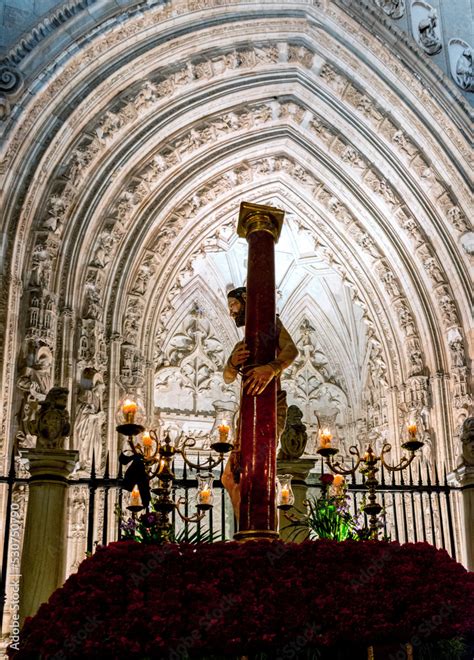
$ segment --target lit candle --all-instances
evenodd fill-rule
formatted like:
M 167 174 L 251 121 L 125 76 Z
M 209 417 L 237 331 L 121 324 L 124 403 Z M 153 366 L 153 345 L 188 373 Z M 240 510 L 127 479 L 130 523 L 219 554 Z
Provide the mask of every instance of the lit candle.
M 416 438 L 417 428 L 417 427 L 416 423 L 410 423 L 408 426 L 408 432 L 411 439 L 412 439 Z
M 369 462 L 374 461 L 375 456 L 373 450 L 371 446 L 369 445 L 367 448 L 366 452 L 363 459 L 365 462 Z
M 149 432 L 145 431 L 142 436 L 142 440 L 144 449 L 144 454 L 147 459 L 151 453 L 152 439 Z
M 127 423 L 134 424 L 134 418 L 137 411 L 138 407 L 137 403 L 131 400 L 126 399 L 122 406 L 122 411 L 125 417 Z
M 224 420 L 221 425 L 218 426 L 219 436 L 220 443 L 221 442 L 227 442 L 230 429 L 230 427 L 225 420 Z
M 142 506 L 140 495 L 140 493 L 137 485 L 135 485 L 132 491 L 130 505 L 133 506 L 138 506 L 138 507 Z
M 204 505 L 210 504 L 211 494 L 210 488 L 208 484 L 206 483 L 200 491 L 199 494 L 199 503 L 202 504 L 206 504 Z
M 290 494 L 288 486 L 284 485 L 282 488 L 281 493 L 281 504 L 284 505 L 290 504 L 289 503 Z
M 332 438 L 332 435 L 327 427 L 324 430 L 320 432 L 320 441 L 321 447 L 330 447 Z

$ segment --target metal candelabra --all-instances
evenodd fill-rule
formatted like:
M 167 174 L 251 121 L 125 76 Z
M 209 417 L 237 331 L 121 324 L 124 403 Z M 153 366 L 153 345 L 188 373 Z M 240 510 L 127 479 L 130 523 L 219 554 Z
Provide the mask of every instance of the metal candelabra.
M 376 474 L 379 469 L 376 465 L 379 463 L 391 472 L 401 471 L 408 467 L 415 458 L 415 452 L 422 447 L 424 443 L 416 438 L 416 425 L 408 426 L 408 440 L 402 444 L 403 448 L 411 453 L 407 456 L 403 456 L 397 465 L 390 465 L 385 458 L 386 454 L 391 451 L 390 443 L 384 443 L 379 456 L 375 454 L 370 443 L 362 456 L 357 446 L 350 446 L 349 453 L 356 458 L 355 466 L 347 468 L 334 459 L 339 450 L 331 445 L 331 436 L 327 432 L 321 436 L 321 445 L 317 451 L 326 461 L 328 468 L 334 473 L 342 475 L 353 475 L 359 470 L 366 478 L 365 484 L 368 490 L 368 504 L 363 508 L 369 517 L 369 531 L 371 539 L 377 539 L 377 517 L 382 510 L 382 506 L 377 502 L 376 490 L 379 483 Z
M 226 455 L 234 446 L 229 441 L 229 426 L 218 426 L 218 435 L 216 441 L 211 444 L 211 448 L 219 454 L 216 459 L 209 455 L 204 463 L 194 463 L 186 453 L 195 446 L 197 440 L 183 434 L 173 441 L 168 432 L 161 442 L 155 429 L 147 432 L 142 424 L 136 423 L 134 402 L 128 402 L 133 404 L 131 411 L 122 405 L 122 418 L 116 428 L 118 432 L 128 437 L 128 444 L 132 454 L 128 456 L 122 452 L 120 459 L 123 464 L 132 462 L 132 479 L 137 481 L 137 485 L 132 492 L 131 503 L 127 508 L 134 516 L 143 509 L 148 508 L 143 503 L 138 482 L 141 474 L 145 494 L 153 493 L 156 497 L 153 502 L 153 507 L 157 514 L 157 526 L 163 538 L 170 538 L 172 526 L 170 519 L 171 512 L 175 510 L 184 522 L 199 522 L 212 506 L 212 474 L 208 480 L 198 476 L 199 483 L 197 497 L 197 512 L 191 516 L 184 515 L 180 508 L 185 502 L 184 498 L 179 498 L 175 501 L 172 497 L 172 485 L 176 477 L 173 471 L 173 463 L 177 456 L 181 456 L 186 465 L 199 472 L 205 470 L 209 472 L 222 463 Z M 156 479 L 159 484 L 150 489 L 149 483 Z M 135 442 L 134 437 L 141 435 L 141 442 Z

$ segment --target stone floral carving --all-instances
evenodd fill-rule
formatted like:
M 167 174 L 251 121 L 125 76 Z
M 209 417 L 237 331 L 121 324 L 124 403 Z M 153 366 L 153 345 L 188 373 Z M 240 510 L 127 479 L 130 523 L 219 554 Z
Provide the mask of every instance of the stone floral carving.
M 167 339 L 162 332 L 161 358 L 162 366 L 157 369 L 155 379 L 155 387 L 158 391 L 162 405 L 166 410 L 173 409 L 179 410 L 179 402 L 186 409 L 194 413 L 210 411 L 212 407 L 209 402 L 215 399 L 222 399 L 225 392 L 229 395 L 234 389 L 225 385 L 222 379 L 222 370 L 225 358 L 222 343 L 216 334 L 209 318 L 201 304 L 196 300 L 192 306 L 190 312 L 175 331 Z
M 25 56 L 29 55 L 36 46 L 53 31 L 66 22 L 82 10 L 98 1 L 96 0 L 70 0 L 65 4 L 61 5 L 52 12 L 48 14 L 47 18 L 39 23 L 29 32 L 22 36 L 21 40 L 8 54 L 6 61 L 18 64 Z

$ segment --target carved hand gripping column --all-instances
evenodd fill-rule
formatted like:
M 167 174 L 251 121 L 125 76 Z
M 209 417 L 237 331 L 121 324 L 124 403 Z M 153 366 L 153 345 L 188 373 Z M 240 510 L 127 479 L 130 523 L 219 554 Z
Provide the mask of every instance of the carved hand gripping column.
M 248 240 L 248 260 L 245 340 L 250 356 L 244 370 L 239 423 L 241 456 L 240 509 L 239 529 L 234 538 L 241 540 L 260 538 L 278 538 L 276 527 L 275 481 L 276 473 L 276 379 L 272 380 L 260 395 L 248 395 L 244 388 L 246 372 L 254 366 L 267 364 L 276 358 L 275 273 L 274 246 L 280 234 L 285 212 L 266 206 L 243 203 L 240 207 L 238 234 Z

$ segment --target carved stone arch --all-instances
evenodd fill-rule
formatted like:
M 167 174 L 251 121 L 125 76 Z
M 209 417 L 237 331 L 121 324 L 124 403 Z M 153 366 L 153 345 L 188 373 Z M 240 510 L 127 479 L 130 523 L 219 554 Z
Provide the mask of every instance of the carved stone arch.
M 247 87 L 252 100 L 259 98 L 263 77 L 257 74 L 264 71 L 269 82 L 271 74 L 275 89 L 279 84 L 287 95 L 288 87 L 284 78 L 289 73 L 311 86 L 335 108 L 350 116 L 354 130 L 352 137 L 374 136 L 379 129 L 385 149 L 380 149 L 377 164 L 382 169 L 398 160 L 403 164 L 399 172 L 408 171 L 412 163 L 415 171 L 407 174 L 406 181 L 414 188 L 413 201 L 397 210 L 397 221 L 401 227 L 405 220 L 402 216 L 406 212 L 406 221 L 423 216 L 429 221 L 432 215 L 438 221 L 432 223 L 437 241 L 432 245 L 440 255 L 439 264 L 432 262 L 430 254 L 423 256 L 417 245 L 414 258 L 409 240 L 403 243 L 400 261 L 400 270 L 394 275 L 406 286 L 412 276 L 408 273 L 411 260 L 417 261 L 415 271 L 420 274 L 416 296 L 424 301 L 417 316 L 422 320 L 429 316 L 421 329 L 430 346 L 435 343 L 430 362 L 447 372 L 446 355 L 451 354 L 453 361 L 457 359 L 459 369 L 465 368 L 466 356 L 459 353 L 458 334 L 454 340 L 452 330 L 457 327 L 462 340 L 467 317 L 462 290 L 466 283 L 467 262 L 461 250 L 457 251 L 455 243 L 456 232 L 463 232 L 466 221 L 461 210 L 467 207 L 468 192 L 464 181 L 468 148 L 461 129 L 466 125 L 463 107 L 449 85 L 438 76 L 434 77 L 433 64 L 420 62 L 416 77 L 397 55 L 410 53 L 410 58 L 418 52 L 401 34 L 373 15 L 365 5 L 360 7 L 360 15 L 356 15 L 352 8 L 334 3 L 323 8 L 301 4 L 297 18 L 282 15 L 279 19 L 268 20 L 266 6 L 258 16 L 239 14 L 240 8 L 218 8 L 219 23 L 213 25 L 203 20 L 202 28 L 208 36 L 220 37 L 220 54 L 227 52 L 235 57 L 245 58 L 230 47 L 234 44 L 240 44 L 248 26 L 257 28 L 253 33 L 266 34 L 261 41 L 270 40 L 279 33 L 284 36 L 278 44 L 278 57 L 274 52 L 269 59 L 265 53 L 258 55 L 263 63 L 263 67 L 246 65 L 232 69 Z M 128 16 L 120 10 L 115 15 L 111 11 L 106 33 L 98 29 L 103 15 L 98 11 L 93 33 L 86 25 L 79 39 L 83 38 L 80 49 L 73 49 L 61 55 L 60 66 L 53 49 L 47 63 L 41 63 L 41 86 L 35 78 L 39 73 L 33 57 L 20 59 L 27 94 L 20 96 L 16 114 L 9 119 L 5 161 L 11 172 L 5 188 L 8 192 L 6 220 L 9 224 L 7 254 L 11 279 L 9 304 L 2 302 L 2 312 L 8 308 L 10 312 L 5 311 L 6 325 L 10 334 L 5 342 L 5 355 L 15 354 L 14 324 L 21 292 L 18 282 L 21 273 L 25 271 L 29 249 L 25 237 L 35 217 L 44 224 L 43 231 L 52 236 L 58 236 L 61 229 L 62 200 L 53 200 L 53 205 L 42 209 L 42 200 L 55 197 L 57 179 L 66 178 L 68 173 L 61 170 L 61 165 L 71 154 L 71 147 L 80 136 L 85 137 L 84 127 L 90 123 L 90 142 L 102 140 L 102 146 L 97 153 L 97 162 L 88 181 L 91 190 L 89 198 L 80 192 L 78 207 L 71 203 L 70 212 L 61 239 L 67 243 L 60 242 L 61 263 L 52 277 L 54 281 L 52 295 L 58 295 L 60 282 L 67 271 L 75 274 L 68 279 L 66 288 L 70 295 L 61 296 L 58 304 L 77 309 L 70 302 L 86 295 L 82 285 L 96 277 L 100 279 L 102 271 L 111 270 L 111 276 L 104 281 L 105 296 L 100 302 L 105 311 L 110 334 L 123 331 L 119 322 L 128 300 L 116 274 L 123 268 L 125 275 L 124 283 L 134 282 L 134 267 L 139 268 L 139 254 L 148 248 L 144 233 L 137 238 L 133 252 L 129 252 L 128 258 L 118 259 L 114 253 L 109 266 L 103 262 L 111 255 L 93 254 L 96 263 L 81 263 L 80 255 L 82 246 L 78 246 L 76 252 L 71 252 L 70 247 L 78 236 L 93 240 L 107 200 L 116 193 L 113 184 L 108 190 L 102 183 L 115 174 L 114 169 L 145 157 L 145 132 L 131 131 L 129 140 L 137 145 L 127 150 L 129 159 L 125 158 L 126 150 L 122 155 L 111 138 L 115 119 L 106 113 L 114 112 L 113 99 L 121 86 L 125 93 L 142 94 L 142 103 L 147 104 L 147 95 L 154 93 L 137 82 L 144 73 L 153 72 L 162 62 L 157 57 L 159 41 L 172 21 L 177 21 L 185 33 L 192 34 L 193 16 L 182 6 L 179 14 L 173 15 L 176 7 L 174 2 L 154 7 L 144 6 L 142 14 Z M 199 93 L 190 92 L 193 82 L 182 97 L 179 106 L 176 102 L 178 96 L 172 91 L 168 94 L 164 86 L 159 89 L 163 99 L 160 109 L 164 116 L 183 107 L 182 101 L 186 94 L 189 105 L 197 102 L 200 94 L 207 92 L 211 112 L 225 106 L 226 86 L 230 88 L 233 74 L 215 70 L 212 59 L 218 50 L 209 49 L 197 63 L 203 66 L 196 69 L 202 77 L 202 84 L 194 86 Z M 439 275 L 437 267 L 447 264 L 454 276 L 460 308 L 453 307 L 453 295 L 443 282 L 444 274 Z M 287 124 L 292 126 L 291 133 L 301 141 L 304 137 L 305 122 L 310 118 L 305 114 L 299 122 L 297 110 L 289 111 Z M 3 419 L 8 419 L 7 409 L 14 379 L 7 369 L 2 370 L 5 378 Z M 100 125 L 92 125 L 90 121 L 95 105 L 103 112 Z M 217 162 L 219 151 L 229 151 L 231 141 L 223 140 L 213 154 Z M 177 75 L 184 73 L 176 67 L 168 69 L 175 89 L 179 82 Z M 450 237 L 450 249 L 441 252 L 440 247 L 445 241 L 443 231 L 445 224 Z M 201 9 L 204 17 L 214 18 L 215 7 L 210 3 Z M 233 156 L 236 159 L 246 157 L 244 142 L 237 146 Z M 89 302 L 89 312 L 80 301 L 81 315 L 94 316 L 93 300 Z M 384 250 L 382 256 L 390 265 L 389 244 L 383 235 Z M 141 332 L 145 338 L 149 332 L 152 315 L 151 310 Z M 146 130 L 148 117 L 144 115 L 133 124 Z M 100 88 L 92 80 L 97 73 L 96 81 L 103 78 L 106 71 L 109 77 Z M 393 107 L 393 113 L 378 121 L 378 113 Z M 201 178 L 208 152 L 194 174 Z M 128 290 L 134 300 L 146 295 L 132 288 Z M 406 135 L 395 139 L 393 132 L 401 127 L 406 130 Z M 217 204 L 235 202 L 230 195 L 223 195 Z M 342 202 L 350 203 L 349 188 L 345 185 Z M 24 136 L 34 134 L 38 147 L 24 140 Z M 146 220 L 141 207 L 136 219 L 137 225 Z M 255 63 L 255 56 L 245 50 L 246 61 Z M 421 154 L 419 163 L 415 154 L 408 153 L 415 146 Z M 227 31 L 223 29 L 231 18 L 235 29 Z M 142 67 L 136 67 L 135 55 L 140 52 Z M 90 200 L 90 214 L 83 212 L 79 206 L 86 206 Z M 62 340 L 63 351 L 68 351 L 64 338 L 68 335 L 65 328 Z M 214 76 L 205 77 L 209 62 Z M 364 158 L 373 153 L 368 148 L 360 155 Z M 77 100 L 82 93 L 85 102 L 78 107 Z M 8 437 L 8 427 L 2 427 L 2 437 Z M 427 181 L 420 181 L 422 167 L 430 171 L 421 177 Z M 329 217 L 330 210 L 318 211 L 324 217 Z M 386 43 L 393 43 L 393 52 L 384 47 Z M 289 178 L 288 183 L 294 186 L 298 178 Z M 313 97 L 306 95 L 306 101 L 318 98 L 313 90 Z M 182 54 L 186 49 L 186 40 L 182 38 Z M 57 30 L 66 38 L 66 30 L 61 27 Z M 466 396 L 461 387 L 458 401 Z M 292 42 L 287 36 L 301 34 Z M 384 210 L 383 216 L 391 217 L 391 211 Z M 370 221 L 374 214 L 369 212 L 365 220 Z M 86 81 L 89 85 L 87 95 L 84 95 Z M 57 337 L 52 336 L 48 339 L 54 344 Z M 147 301 L 150 310 L 153 308 L 153 301 Z M 101 322 L 97 317 L 85 320 Z M 169 47 L 162 42 L 162 52 Z M 348 164 L 340 170 L 349 172 Z M 304 162 L 310 157 L 302 153 Z M 255 186 L 250 185 L 251 192 L 256 192 Z M 432 306 L 434 313 L 425 313 Z M 165 257 L 170 260 L 167 273 L 171 267 L 171 257 Z M 448 115 L 444 107 L 451 107 Z M 435 342 L 431 339 L 437 336 L 441 337 Z M 336 134 L 334 145 L 340 139 Z M 31 192 L 25 193 L 31 183 Z M 436 311 L 442 306 L 443 314 Z M 151 108 L 150 118 L 156 108 Z M 329 253 L 331 247 L 323 246 Z M 394 337 L 399 332 L 394 327 Z M 153 291 L 153 295 L 159 296 L 159 292 Z M 50 112 L 44 113 L 46 105 Z M 427 88 L 433 91 L 426 95 Z M 151 81 L 160 84 L 165 81 Z M 380 101 L 374 102 L 375 95 Z M 128 79 L 133 84 L 129 88 Z M 102 240 L 107 243 L 107 235 Z
M 184 248 L 183 247 L 183 244 L 182 244 L 180 239 L 177 238 L 176 240 L 178 241 L 180 245 L 180 249 Z M 209 215 L 209 213 L 206 209 L 205 215 Z M 170 208 L 174 209 L 176 207 L 174 206 L 170 206 Z M 380 255 L 375 255 L 381 258 L 382 257 L 381 253 Z M 404 313 L 406 317 L 406 311 L 404 307 Z M 202 186 L 205 188 L 206 187 L 206 183 Z M 174 214 L 174 210 L 172 210 L 171 213 Z M 196 210 L 196 214 L 198 212 L 197 208 Z M 327 209 L 323 209 L 326 211 L 327 211 Z M 162 216 L 165 217 L 165 215 Z

